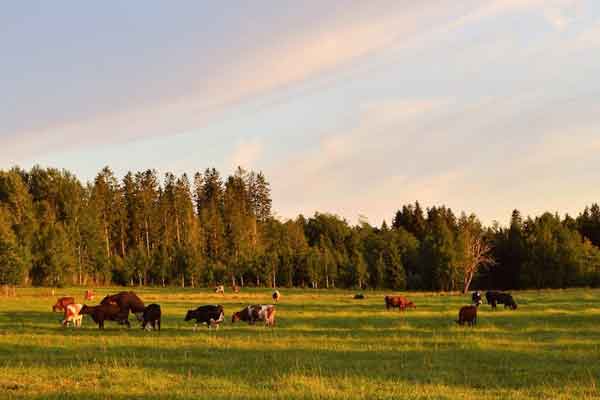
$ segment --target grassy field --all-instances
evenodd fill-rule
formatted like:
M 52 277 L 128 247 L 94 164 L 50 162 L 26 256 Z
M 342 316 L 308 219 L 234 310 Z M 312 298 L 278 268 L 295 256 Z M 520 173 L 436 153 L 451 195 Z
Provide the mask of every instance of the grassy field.
M 83 299 L 83 289 L 59 289 L 53 298 L 48 289 L 18 289 L 16 298 L 0 298 L 0 399 L 48 399 L 124 399 L 137 398 L 160 399 L 309 399 L 324 398 L 347 399 L 547 399 L 600 398 L 600 290 L 531 291 L 514 293 L 520 309 L 491 311 L 485 303 L 480 309 L 479 322 L 475 328 L 461 327 L 454 323 L 459 307 L 469 302 L 468 296 L 418 293 L 406 294 L 417 303 L 417 309 L 402 313 L 384 310 L 383 292 L 366 292 L 366 300 L 352 300 L 352 292 L 282 290 L 283 298 L 277 308 L 277 326 L 272 329 L 231 323 L 231 313 L 250 303 L 270 303 L 270 290 L 247 290 L 237 294 L 214 295 L 207 290 L 145 289 L 136 291 L 146 303 L 160 302 L 163 312 L 163 331 L 143 332 L 136 321 L 131 330 L 108 321 L 105 332 L 100 332 L 87 315 L 82 329 L 62 328 L 59 323 L 60 314 L 51 312 L 52 303 L 59 295 L 74 295 L 79 302 Z M 219 331 L 192 331 L 193 324 L 182 321 L 187 309 L 214 303 L 224 304 L 227 317 Z M 96 291 L 101 295 L 119 290 L 113 288 Z

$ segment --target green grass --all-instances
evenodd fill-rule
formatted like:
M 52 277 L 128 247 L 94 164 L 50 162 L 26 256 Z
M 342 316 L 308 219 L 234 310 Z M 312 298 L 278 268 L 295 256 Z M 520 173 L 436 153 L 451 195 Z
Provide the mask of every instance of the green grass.
M 163 309 L 163 329 L 160 333 L 142 331 L 136 321 L 130 330 L 108 321 L 104 332 L 100 332 L 87 315 L 82 329 L 64 328 L 59 325 L 60 314 L 51 312 L 52 303 L 59 295 L 73 295 L 81 302 L 84 289 L 61 289 L 52 297 L 48 289 L 18 289 L 16 298 L 0 298 L 0 398 L 47 399 L 124 399 L 137 398 L 160 399 L 318 399 L 549 399 L 600 398 L 600 290 L 531 291 L 514 293 L 520 309 L 491 311 L 485 303 L 480 309 L 478 325 L 474 328 L 460 327 L 454 323 L 460 306 L 469 302 L 468 296 L 441 294 L 408 293 L 418 308 L 404 313 L 384 310 L 383 292 L 366 292 L 366 300 L 352 300 L 353 292 L 282 290 L 282 301 L 277 306 L 277 325 L 274 329 L 231 323 L 231 313 L 250 303 L 270 303 L 270 290 L 246 290 L 239 294 L 214 295 L 207 290 L 145 289 L 136 291 L 146 303 L 157 302 Z M 186 310 L 204 304 L 222 303 L 228 316 L 219 331 L 192 331 L 193 324 L 182 321 Z M 98 290 L 100 296 L 119 289 Z

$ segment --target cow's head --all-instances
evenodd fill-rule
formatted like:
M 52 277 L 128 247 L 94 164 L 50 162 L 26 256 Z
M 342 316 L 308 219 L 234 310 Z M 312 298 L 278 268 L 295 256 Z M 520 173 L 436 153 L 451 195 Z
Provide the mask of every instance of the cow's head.
M 477 306 L 481 305 L 482 303 L 482 297 L 480 292 L 478 291 L 476 291 L 472 293 L 472 303 Z
M 188 321 L 194 318 L 193 314 L 193 310 L 188 310 L 185 317 L 184 321 Z
M 79 313 L 80 314 L 90 314 L 92 310 L 92 308 L 87 306 L 88 305 L 83 305 Z
M 412 301 L 408 301 L 407 305 L 405 306 L 411 308 L 416 308 L 416 306 Z
M 232 316 L 232 323 L 236 323 L 235 322 L 240 320 L 241 318 L 241 313 L 239 312 L 235 312 Z

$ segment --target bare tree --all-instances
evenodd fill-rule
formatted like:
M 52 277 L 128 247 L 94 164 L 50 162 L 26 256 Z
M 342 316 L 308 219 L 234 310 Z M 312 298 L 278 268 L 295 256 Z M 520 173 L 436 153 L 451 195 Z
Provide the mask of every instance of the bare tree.
M 478 270 L 486 266 L 494 265 L 497 263 L 491 255 L 492 246 L 486 241 L 483 235 L 481 224 L 474 215 L 467 217 L 463 215 L 459 221 L 460 233 L 460 237 L 463 247 L 462 262 L 463 294 L 467 293 L 474 277 Z

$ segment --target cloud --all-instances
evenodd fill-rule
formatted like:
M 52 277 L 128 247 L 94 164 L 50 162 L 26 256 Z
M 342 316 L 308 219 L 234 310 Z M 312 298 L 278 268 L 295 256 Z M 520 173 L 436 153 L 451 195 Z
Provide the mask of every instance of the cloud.
M 576 15 L 580 13 L 584 3 L 584 0 L 495 0 L 488 2 L 482 2 L 483 5 L 465 16 L 458 21 L 459 25 L 463 25 L 489 18 L 497 17 L 502 15 L 526 12 L 534 12 L 539 14 L 552 26 L 556 29 L 562 31 L 569 25 Z
M 307 29 L 279 36 L 269 44 L 259 43 L 245 53 L 233 54 L 219 69 L 217 75 L 196 78 L 189 86 L 196 88 L 193 93 L 167 98 L 156 98 L 154 102 L 140 106 L 133 104 L 117 112 L 94 115 L 86 119 L 54 122 L 41 127 L 0 135 L 0 145 L 13 148 L 10 155 L 4 154 L 4 162 L 15 162 L 24 157 L 30 157 L 67 146 L 88 145 L 99 145 L 109 142 L 130 140 L 155 135 L 174 134 L 203 126 L 223 113 L 241 103 L 306 80 L 350 63 L 363 56 L 384 49 L 402 38 L 406 38 L 418 30 L 416 11 L 409 10 L 405 13 L 380 14 L 375 18 L 363 19 L 360 14 Z
M 231 167 L 235 168 L 239 166 L 245 169 L 248 169 L 256 166 L 257 161 L 259 161 L 263 152 L 263 143 L 258 139 L 251 139 L 253 140 L 239 142 L 230 157 L 229 164 Z
M 596 24 L 580 33 L 578 35 L 575 40 L 575 45 L 579 50 L 583 50 L 600 47 L 600 22 L 597 22 Z

